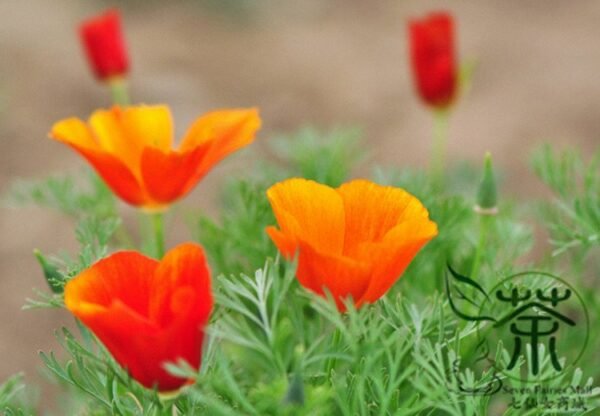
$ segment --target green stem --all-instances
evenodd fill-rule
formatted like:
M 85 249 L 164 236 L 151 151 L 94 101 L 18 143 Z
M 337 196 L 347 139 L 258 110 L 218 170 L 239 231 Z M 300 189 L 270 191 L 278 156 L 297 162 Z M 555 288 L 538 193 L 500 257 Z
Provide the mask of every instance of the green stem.
M 340 329 L 336 328 L 334 331 L 332 340 L 331 345 L 333 351 L 336 351 L 340 343 L 342 337 Z M 335 368 L 337 360 L 334 358 L 327 358 L 325 366 L 325 371 L 326 377 L 330 376 L 332 370 Z
M 446 145 L 448 133 L 448 111 L 444 110 L 434 110 L 433 129 L 433 136 L 432 153 L 431 166 L 430 166 L 434 188 L 434 189 L 439 190 L 443 188 L 445 164 Z
M 474 260 L 472 266 L 470 276 L 471 279 L 476 280 L 478 276 L 481 265 L 481 261 L 484 249 L 486 244 L 487 238 L 491 224 L 494 218 L 494 215 L 480 215 L 479 239 Z
M 108 84 L 110 88 L 111 92 L 112 100 L 114 104 L 122 106 L 126 106 L 130 104 L 130 100 L 129 95 L 127 82 L 124 78 L 120 77 L 116 77 L 108 80 Z
M 155 254 L 156 258 L 160 259 L 163 257 L 165 249 L 164 232 L 164 214 L 161 212 L 150 214 L 152 225 L 154 238 L 155 248 Z
M 476 351 L 480 339 L 487 339 L 488 335 L 493 331 L 496 330 L 491 323 L 486 322 L 484 323 L 480 323 L 481 327 L 480 328 L 480 333 L 478 337 L 467 345 L 465 353 L 460 353 L 461 357 L 466 357 L 467 359 L 471 359 Z M 478 358 L 480 357 L 475 357 Z

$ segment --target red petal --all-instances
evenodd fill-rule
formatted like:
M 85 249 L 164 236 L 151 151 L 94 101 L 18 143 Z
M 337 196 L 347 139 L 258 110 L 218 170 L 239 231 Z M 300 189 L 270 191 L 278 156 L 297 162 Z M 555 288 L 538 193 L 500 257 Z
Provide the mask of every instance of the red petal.
M 65 303 L 68 309 L 77 314 L 84 314 L 91 305 L 107 308 L 117 299 L 141 316 L 147 317 L 149 309 L 149 297 L 151 289 L 151 278 L 158 266 L 158 262 L 135 251 L 123 251 L 114 254 L 107 258 L 101 260 L 68 282 L 65 289 Z
M 190 314 L 202 321 L 202 325 L 206 322 L 212 309 L 213 301 L 211 291 L 210 273 L 202 247 L 192 242 L 179 245 L 168 252 L 162 260 L 156 272 L 152 288 L 150 311 L 151 319 L 163 326 L 167 325 L 182 314 Z
M 152 148 L 145 148 L 142 154 L 141 165 L 141 174 L 147 191 L 153 200 L 159 203 L 165 204 L 170 203 L 184 196 L 192 189 L 196 182 L 194 180 L 195 173 L 202 161 L 210 144 L 205 144 L 190 152 L 184 153 L 173 151 L 164 152 L 158 149 Z

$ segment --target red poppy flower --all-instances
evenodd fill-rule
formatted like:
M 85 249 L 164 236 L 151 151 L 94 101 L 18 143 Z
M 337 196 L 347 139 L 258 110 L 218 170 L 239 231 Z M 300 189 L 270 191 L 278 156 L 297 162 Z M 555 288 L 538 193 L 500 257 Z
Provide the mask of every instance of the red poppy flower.
M 68 282 L 65 288 L 65 304 L 70 311 L 94 332 L 120 365 L 127 369 L 133 378 L 149 389 L 156 387 L 159 391 L 172 391 L 186 384 L 187 380 L 172 376 L 164 368 L 165 363 L 183 359 L 196 369 L 200 367 L 204 328 L 208 321 L 213 305 L 210 276 L 203 250 L 199 245 L 189 243 L 180 245 L 168 252 L 160 262 L 133 251 L 118 252 L 98 262 Z
M 413 71 L 418 92 L 425 103 L 439 109 L 445 108 L 452 102 L 457 90 L 457 76 L 454 39 L 454 22 L 452 16 L 447 13 L 440 12 L 431 14 L 420 20 L 413 20 L 409 22 L 410 51 Z
M 364 180 L 354 180 L 335 189 L 309 180 L 295 178 L 286 180 L 271 187 L 267 194 L 280 228 L 268 227 L 267 232 L 284 257 L 291 259 L 297 252 L 298 258 L 297 278 L 304 287 L 323 296 L 325 287 L 332 294 L 340 310 L 344 310 L 343 300 L 351 296 L 356 306 L 374 302 L 386 293 L 400 276 L 422 246 L 437 234 L 437 225 L 429 219 L 427 210 L 418 199 L 401 189 L 383 186 Z
M 118 11 L 114 10 L 108 10 L 104 14 L 93 17 L 83 22 L 79 28 L 79 34 L 91 67 L 96 77 L 101 80 L 105 80 L 112 77 L 123 76 L 127 74 L 129 67 L 127 52 L 121 28 L 120 15 Z
M 242 109 L 214 111 L 196 119 L 177 148 L 173 150 L 173 125 L 169 108 L 165 106 L 133 106 L 124 108 L 114 107 L 109 110 L 99 110 L 93 113 L 87 124 L 80 119 L 72 118 L 59 121 L 52 128 L 49 136 L 72 147 L 85 158 L 118 196 L 130 204 L 150 210 L 162 210 L 171 203 L 187 194 L 212 167 L 227 155 L 252 142 L 261 123 L 257 109 Z

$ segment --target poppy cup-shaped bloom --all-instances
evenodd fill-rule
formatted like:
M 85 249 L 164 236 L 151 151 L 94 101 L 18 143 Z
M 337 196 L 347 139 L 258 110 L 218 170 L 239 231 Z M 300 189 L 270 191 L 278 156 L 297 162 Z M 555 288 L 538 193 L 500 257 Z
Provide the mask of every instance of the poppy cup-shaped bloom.
M 445 109 L 452 103 L 457 91 L 457 76 L 454 37 L 454 19 L 447 13 L 440 12 L 431 14 L 420 20 L 413 20 L 409 22 L 409 31 L 411 62 L 418 93 L 425 103 L 437 109 Z
M 413 196 L 402 189 L 378 185 L 366 180 L 354 180 L 335 189 L 309 180 L 294 178 L 276 184 L 266 191 L 280 229 L 272 226 L 267 228 L 267 232 L 284 257 L 291 260 L 297 252 L 297 278 L 304 287 L 320 295 L 324 295 L 327 288 L 341 311 L 345 310 L 344 300 L 351 296 L 356 307 L 374 302 L 386 293 L 400 276 L 422 246 L 437 235 L 437 225 L 429 219 L 427 209 Z
M 177 148 L 173 149 L 173 125 L 169 108 L 165 106 L 142 106 L 120 107 L 116 106 L 109 110 L 98 110 L 92 114 L 87 123 L 77 118 L 64 119 L 54 124 L 50 133 L 51 137 L 72 147 L 86 159 L 114 192 L 127 203 L 152 211 L 164 210 L 169 204 L 190 192 L 200 179 L 218 162 L 229 154 L 252 142 L 261 123 L 257 109 L 237 109 L 213 111 L 197 119 L 188 130 Z
M 114 77 L 122 77 L 126 75 L 129 69 L 129 64 L 126 47 L 121 28 L 120 15 L 117 10 L 108 10 L 104 14 L 96 16 L 82 22 L 79 28 L 79 35 L 89 62 L 90 66 L 93 71 L 95 76 L 100 80 L 107 80 Z
M 196 369 L 200 367 L 204 328 L 208 321 L 213 305 L 210 276 L 203 250 L 199 245 L 189 243 L 180 245 L 168 252 L 160 262 L 133 251 L 118 252 L 98 262 L 68 282 L 65 288 L 65 306 L 99 338 L 120 365 L 127 369 L 130 375 L 144 386 L 166 392 L 177 389 L 189 381 L 171 375 L 165 370 L 164 364 L 182 359 Z

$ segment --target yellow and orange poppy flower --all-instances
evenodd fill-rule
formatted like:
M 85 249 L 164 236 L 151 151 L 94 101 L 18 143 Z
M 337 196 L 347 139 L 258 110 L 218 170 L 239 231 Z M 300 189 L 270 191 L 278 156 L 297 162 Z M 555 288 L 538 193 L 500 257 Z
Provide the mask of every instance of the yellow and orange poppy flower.
M 210 274 L 203 250 L 198 244 L 186 243 L 173 248 L 160 262 L 133 251 L 121 251 L 99 261 L 68 282 L 65 287 L 65 306 L 99 338 L 120 365 L 127 369 L 131 377 L 146 387 L 167 393 L 177 389 L 190 381 L 172 375 L 166 371 L 164 364 L 182 359 L 195 369 L 200 369 L 203 342 L 205 331 L 213 305 Z
M 178 147 L 174 148 L 173 140 L 173 123 L 168 106 L 148 106 L 114 107 L 108 110 L 98 110 L 92 114 L 87 123 L 77 118 L 68 118 L 54 124 L 49 137 L 69 145 L 84 157 L 105 181 L 115 194 L 128 203 L 149 210 L 162 210 L 171 203 L 187 194 L 214 165 L 231 153 L 252 142 L 261 124 L 257 109 L 238 109 L 214 111 L 198 118 L 187 131 Z
M 428 211 L 418 199 L 402 189 L 386 186 L 381 186 L 366 180 L 354 180 L 335 189 L 306 179 L 292 178 L 276 184 L 266 191 L 280 229 L 273 226 L 267 227 L 267 232 L 284 257 L 288 259 L 298 256 L 297 278 L 304 287 L 323 296 L 326 289 L 331 293 L 341 311 L 345 309 L 343 301 L 351 296 L 357 307 L 377 301 L 394 284 L 423 245 L 437 235 L 437 225 L 429 219 Z

